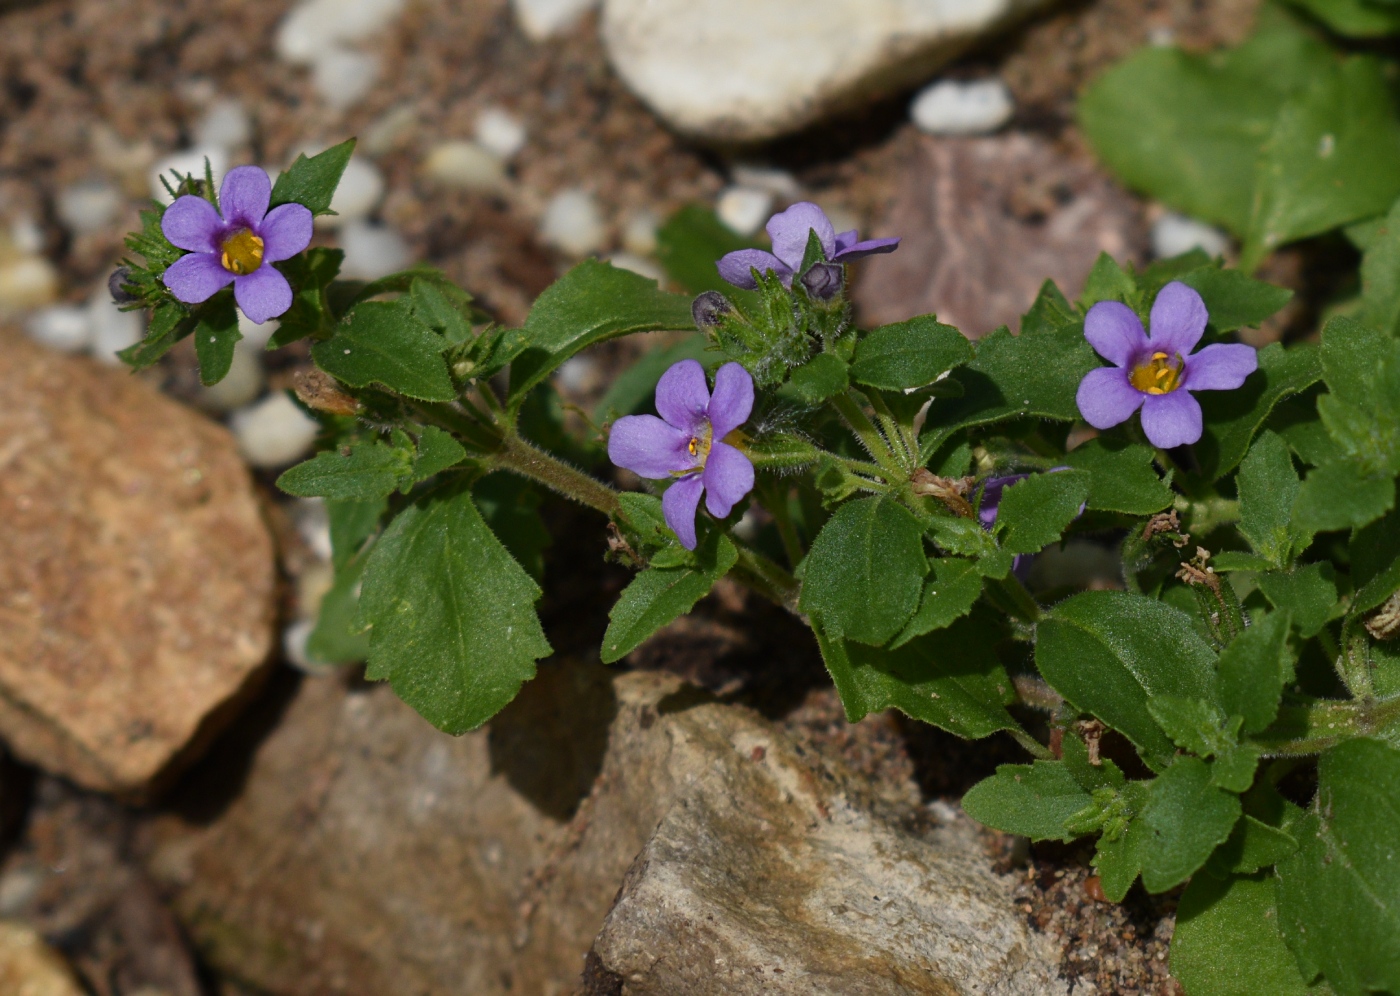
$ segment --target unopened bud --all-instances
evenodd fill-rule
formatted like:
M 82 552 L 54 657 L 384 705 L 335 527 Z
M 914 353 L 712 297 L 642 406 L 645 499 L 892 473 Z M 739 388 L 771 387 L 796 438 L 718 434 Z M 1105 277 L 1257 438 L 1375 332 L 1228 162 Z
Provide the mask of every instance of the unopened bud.
M 126 288 L 130 278 L 130 269 L 125 266 L 120 266 L 111 273 L 108 280 L 108 287 L 109 293 L 115 303 L 121 305 L 133 303 L 139 299 Z
M 825 262 L 818 262 L 802 275 L 801 282 L 810 297 L 816 300 L 829 301 L 841 292 L 843 284 L 843 268 L 840 264 Z
M 733 312 L 733 305 L 722 293 L 712 290 L 701 293 L 692 303 L 692 314 L 696 327 L 701 330 L 706 330 L 720 325 L 724 316 Z

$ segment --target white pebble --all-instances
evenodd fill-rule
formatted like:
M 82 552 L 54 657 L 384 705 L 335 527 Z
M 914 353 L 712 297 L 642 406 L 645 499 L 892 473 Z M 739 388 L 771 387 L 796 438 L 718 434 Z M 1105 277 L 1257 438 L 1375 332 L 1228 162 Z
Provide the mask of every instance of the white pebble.
M 664 281 L 666 276 L 664 269 L 655 261 L 646 257 L 625 252 L 610 255 L 609 260 L 616 268 L 624 269 L 660 283 Z
M 601 381 L 601 371 L 597 362 L 594 358 L 584 355 L 576 355 L 568 360 L 559 367 L 555 375 L 557 383 L 565 390 L 576 393 L 586 392 L 598 386 Z
M 1211 256 L 1223 255 L 1229 247 L 1229 238 L 1224 232 L 1204 222 L 1167 211 L 1152 226 L 1151 239 L 1154 255 L 1159 258 L 1169 258 L 1189 252 L 1197 247 Z
M 574 257 L 585 256 L 602 248 L 607 236 L 607 231 L 597 204 L 590 193 L 577 189 L 570 189 L 556 193 L 547 206 L 541 223 L 540 236 L 546 244 Z
M 527 37 L 536 42 L 542 41 L 560 33 L 575 25 L 585 13 L 597 5 L 598 0 L 512 0 L 512 5 L 520 27 Z
M 119 190 L 104 180 L 82 182 L 65 188 L 57 193 L 55 206 L 58 217 L 69 230 L 78 235 L 88 234 L 102 230 L 113 222 L 123 205 L 123 197 Z
M 88 319 L 91 331 L 91 346 L 93 354 L 99 361 L 118 367 L 123 362 L 115 355 L 144 339 L 146 325 L 143 311 L 121 311 L 113 301 L 104 280 L 90 298 L 87 307 Z
M 506 175 L 501 158 L 480 144 L 471 141 L 455 140 L 439 144 L 430 151 L 422 166 L 423 172 L 430 180 L 446 187 L 481 192 L 499 191 L 505 185 Z
M 731 170 L 731 176 L 735 185 L 760 190 L 765 190 L 778 197 L 790 200 L 797 200 L 801 195 L 801 187 L 793 175 L 787 171 L 775 168 L 750 164 L 735 164 Z
M 230 419 L 230 426 L 244 458 L 254 467 L 264 469 L 280 468 L 298 460 L 310 450 L 319 432 L 319 424 L 303 412 L 285 392 L 277 392 L 256 403 L 233 413 Z
M 195 145 L 234 150 L 246 145 L 252 138 L 252 125 L 247 112 L 242 103 L 237 98 L 225 98 L 212 103 L 193 130 Z
M 993 78 L 969 82 L 950 80 L 939 81 L 920 91 L 911 105 L 911 118 L 920 130 L 933 135 L 975 135 L 993 132 L 1008 122 L 1014 111 L 1014 104 L 1009 90 L 1001 80 Z
M 250 404 L 260 396 L 265 385 L 265 376 L 259 347 L 245 339 L 236 344 L 229 369 L 224 378 L 214 385 L 200 388 L 197 399 L 201 407 L 220 414 L 236 411 Z
M 356 149 L 368 156 L 375 157 L 384 155 L 391 151 L 412 128 L 417 120 L 417 114 L 411 104 L 401 103 L 391 108 L 366 128 Z
M 406 267 L 411 263 L 411 254 L 409 248 L 400 235 L 391 228 L 358 220 L 344 226 L 340 233 L 340 243 L 345 255 L 340 275 L 353 279 L 373 280 Z
M 10 238 L 14 248 L 23 253 L 37 254 L 42 252 L 46 240 L 41 226 L 28 213 L 22 213 L 14 220 L 10 228 Z
M 297 500 L 292 509 L 292 515 L 298 533 L 311 551 L 320 561 L 329 562 L 332 558 L 332 550 L 329 511 L 323 498 L 303 498 Z M 317 606 L 308 604 L 302 606 L 308 609 L 308 614 L 314 615 Z
M 336 673 L 336 666 L 312 659 L 307 650 L 307 643 L 317 624 L 316 619 L 302 619 L 288 625 L 283 632 L 282 648 L 284 657 L 288 663 L 298 671 L 313 677 L 323 677 Z
M 313 87 L 324 102 L 333 110 L 345 110 L 359 103 L 370 91 L 378 79 L 380 66 L 378 58 L 371 54 L 333 45 L 317 57 L 312 70 Z
M 31 315 L 25 324 L 25 329 L 31 338 L 50 348 L 67 353 L 81 352 L 90 346 L 92 338 L 92 330 L 87 310 L 81 307 L 70 305 L 56 305 L 39 310 Z
M 362 157 L 352 157 L 349 161 L 333 196 L 330 207 L 337 214 L 321 216 L 315 219 L 315 226 L 328 229 L 339 228 L 349 223 L 367 218 L 378 205 L 385 191 L 385 179 L 377 166 Z
M 49 304 L 58 297 L 59 277 L 56 269 L 45 257 L 36 255 L 21 255 L 6 257 L 0 252 L 0 316 L 31 310 Z
M 524 148 L 528 137 L 524 123 L 504 109 L 497 107 L 491 107 L 482 111 L 476 120 L 475 129 L 475 138 L 480 145 L 504 161 L 509 161 Z
M 746 237 L 754 235 L 771 216 L 774 198 L 772 192 L 748 187 L 730 187 L 723 191 L 718 198 L 716 209 L 719 219 L 736 234 Z
M 280 326 L 280 322 L 276 319 L 270 319 L 260 325 L 256 324 L 239 310 L 238 315 L 238 326 L 243 342 L 248 343 L 251 348 L 258 351 L 263 350 Z
M 403 0 L 307 0 L 292 9 L 279 26 L 275 42 L 275 49 L 279 57 L 290 63 L 304 65 L 315 63 L 327 47 L 336 43 L 357 42 L 366 40 L 387 26 L 403 10 Z
M 622 231 L 622 243 L 627 252 L 641 256 L 649 256 L 656 251 L 658 244 L 658 232 L 661 220 L 652 212 L 643 208 L 629 217 Z
M 207 157 L 217 187 L 228 168 L 228 156 L 226 151 L 216 146 L 204 146 L 172 154 L 156 163 L 150 174 L 150 188 L 152 197 L 164 204 L 170 204 L 171 198 L 161 181 L 163 176 L 173 189 L 178 187 L 178 183 L 171 175 L 172 170 L 182 175 L 193 175 L 197 180 L 205 177 L 205 161 Z

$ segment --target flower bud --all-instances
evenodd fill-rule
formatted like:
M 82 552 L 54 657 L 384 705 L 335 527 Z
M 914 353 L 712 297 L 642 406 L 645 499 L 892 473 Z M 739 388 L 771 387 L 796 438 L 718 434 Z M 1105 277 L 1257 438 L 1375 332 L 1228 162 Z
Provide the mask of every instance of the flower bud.
M 838 295 L 842 290 L 844 275 L 842 265 L 828 262 L 818 262 L 800 277 L 800 281 L 810 297 L 816 300 L 829 301 Z
M 733 306 L 723 294 L 717 291 L 709 290 L 700 294 L 692 304 L 692 314 L 696 327 L 702 331 L 719 326 L 723 317 L 733 312 Z
M 125 266 L 119 266 L 110 274 L 108 281 L 108 287 L 109 293 L 115 303 L 121 305 L 134 303 L 139 299 L 128 290 L 126 286 L 130 278 L 130 269 Z

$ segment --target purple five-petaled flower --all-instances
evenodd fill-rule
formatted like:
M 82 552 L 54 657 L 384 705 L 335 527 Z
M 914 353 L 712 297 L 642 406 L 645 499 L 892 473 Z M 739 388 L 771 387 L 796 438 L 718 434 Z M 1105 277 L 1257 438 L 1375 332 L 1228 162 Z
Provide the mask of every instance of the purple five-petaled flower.
M 665 520 L 687 550 L 697 548 L 695 517 L 703 491 L 710 514 L 723 519 L 754 486 L 754 466 L 738 448 L 723 440 L 748 419 L 754 400 L 754 383 L 749 373 L 737 362 L 726 363 L 716 373 L 713 394 L 708 390 L 704 370 L 698 361 L 686 358 L 669 368 L 659 381 L 654 398 L 660 417 L 645 415 L 620 417 L 612 427 L 607 450 L 613 463 L 650 480 L 676 479 L 661 498 Z
M 798 202 L 770 219 L 766 226 L 773 248 L 772 252 L 756 249 L 746 249 L 728 253 L 718 261 L 717 266 L 721 276 L 732 285 L 745 289 L 754 289 L 758 286 L 751 271 L 776 273 L 784 286 L 790 286 L 804 259 L 810 232 L 815 232 L 821 244 L 825 263 L 843 264 L 868 255 L 893 252 L 901 241 L 897 238 L 858 241 L 858 233 L 854 230 L 838 234 L 821 208 L 811 202 Z M 831 282 L 831 274 L 823 273 L 820 283 L 824 286 Z
M 1204 390 L 1228 390 L 1238 388 L 1257 367 L 1256 350 L 1244 344 L 1212 344 L 1193 354 L 1204 332 L 1209 315 L 1199 292 L 1176 280 L 1161 288 L 1150 313 L 1151 334 L 1147 336 L 1135 311 L 1117 301 L 1099 301 L 1087 312 L 1084 334 L 1097 353 L 1115 365 L 1092 370 L 1083 378 L 1077 393 L 1077 405 L 1086 422 L 1098 429 L 1107 429 L 1129 419 L 1140 407 L 1143 431 L 1154 446 L 1166 449 L 1197 442 L 1202 434 L 1202 409 L 1190 392 Z
M 201 303 L 232 282 L 237 305 L 257 325 L 286 312 L 293 302 L 289 282 L 271 263 L 291 258 L 306 248 L 312 236 L 312 212 L 302 204 L 287 203 L 268 211 L 272 187 L 267 173 L 258 166 L 243 166 L 230 170 L 221 184 L 218 210 L 204 198 L 188 194 L 175 200 L 164 213 L 161 230 L 172 244 L 189 252 L 167 268 L 162 280 L 178 300 L 192 304 Z

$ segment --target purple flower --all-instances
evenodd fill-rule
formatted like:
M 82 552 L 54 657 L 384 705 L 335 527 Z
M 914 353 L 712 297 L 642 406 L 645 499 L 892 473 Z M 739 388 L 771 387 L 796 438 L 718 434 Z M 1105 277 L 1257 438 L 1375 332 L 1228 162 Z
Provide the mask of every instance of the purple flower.
M 1153 445 L 1165 449 L 1196 442 L 1202 435 L 1202 409 L 1190 392 L 1202 390 L 1228 390 L 1238 388 L 1257 367 L 1256 350 L 1244 344 L 1214 344 L 1192 354 L 1206 327 L 1209 314 L 1200 295 L 1187 285 L 1174 281 L 1161 288 L 1150 313 L 1151 336 L 1146 335 L 1136 314 L 1123 303 L 1102 300 L 1090 309 L 1085 320 L 1085 335 L 1095 351 L 1115 365 L 1092 370 L 1083 378 L 1077 393 L 1077 405 L 1086 422 L 1103 430 L 1121 423 L 1141 407 L 1143 430 Z
M 613 463 L 648 479 L 676 479 L 661 498 L 665 520 L 685 548 L 693 551 L 697 545 L 695 517 L 702 491 L 709 511 L 715 518 L 723 518 L 754 486 L 754 467 L 746 455 L 723 439 L 748 419 L 755 398 L 752 376 L 737 362 L 727 363 L 716 372 L 713 396 L 708 389 L 702 365 L 692 358 L 677 362 L 661 377 L 654 396 L 660 417 L 645 415 L 622 417 L 612 426 L 607 450 Z
M 718 261 L 717 266 L 721 276 L 732 285 L 745 289 L 755 289 L 757 285 L 750 270 L 777 273 L 784 286 L 791 287 L 793 278 L 803 262 L 810 232 L 815 232 L 821 244 L 825 262 L 844 263 L 873 254 L 893 252 L 900 242 L 899 238 L 857 241 L 858 234 L 855 230 L 838 234 L 821 208 L 811 202 L 799 202 L 769 219 L 766 229 L 772 241 L 773 251 L 746 249 L 728 253 Z
M 167 269 L 162 279 L 177 299 L 193 305 L 205 301 L 232 281 L 237 304 L 252 322 L 260 324 L 289 310 L 293 293 L 285 277 L 269 264 L 290 258 L 308 247 L 312 232 L 312 212 L 301 204 L 289 203 L 268 211 L 272 187 L 268 175 L 258 166 L 241 166 L 227 172 L 220 189 L 218 210 L 201 196 L 184 195 L 173 202 L 163 216 L 162 231 L 173 246 L 190 251 Z

